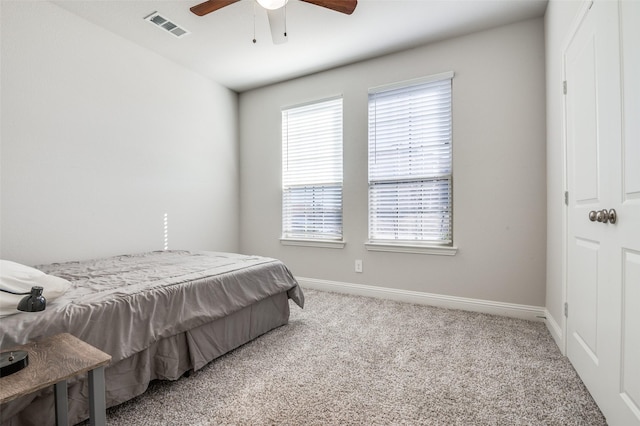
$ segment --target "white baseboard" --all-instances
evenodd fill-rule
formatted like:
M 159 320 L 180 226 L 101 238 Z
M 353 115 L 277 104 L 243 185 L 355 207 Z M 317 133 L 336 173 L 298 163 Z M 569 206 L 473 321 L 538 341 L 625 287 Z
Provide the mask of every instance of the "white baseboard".
M 563 355 L 566 355 L 565 350 L 564 334 L 562 328 L 557 322 L 547 309 L 545 309 L 545 314 L 547 327 L 555 342 Z
M 477 299 L 466 298 L 382 287 L 332 281 L 301 277 L 296 277 L 299 284 L 305 288 L 364 296 L 448 308 L 505 316 L 536 321 L 543 321 L 547 312 L 544 307 L 515 304 Z

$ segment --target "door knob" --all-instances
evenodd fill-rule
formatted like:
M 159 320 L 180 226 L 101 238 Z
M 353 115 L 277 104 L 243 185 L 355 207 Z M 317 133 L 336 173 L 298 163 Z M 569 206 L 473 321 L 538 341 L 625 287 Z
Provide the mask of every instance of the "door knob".
M 604 223 L 606 224 L 609 220 L 609 214 L 607 210 L 605 209 L 602 210 L 597 212 L 596 215 L 596 220 L 599 222 Z
M 593 222 L 608 223 L 615 224 L 618 218 L 617 213 L 615 209 L 611 209 L 607 211 L 607 208 L 599 211 L 590 211 L 588 215 L 589 220 Z

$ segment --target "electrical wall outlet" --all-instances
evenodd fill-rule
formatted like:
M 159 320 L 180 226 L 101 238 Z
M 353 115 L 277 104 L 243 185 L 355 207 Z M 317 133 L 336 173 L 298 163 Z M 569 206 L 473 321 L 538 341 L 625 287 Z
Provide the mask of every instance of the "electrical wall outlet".
M 363 264 L 361 259 L 356 259 L 355 262 L 355 272 L 358 273 L 362 273 L 363 271 Z

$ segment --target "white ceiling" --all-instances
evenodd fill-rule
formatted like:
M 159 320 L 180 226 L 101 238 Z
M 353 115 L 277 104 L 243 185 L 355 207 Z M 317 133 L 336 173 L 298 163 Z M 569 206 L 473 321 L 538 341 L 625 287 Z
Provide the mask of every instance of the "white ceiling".
M 286 8 L 288 43 L 273 44 L 265 10 L 250 0 L 243 0 L 202 17 L 192 14 L 189 9 L 201 0 L 55 0 L 55 4 L 102 27 L 206 76 L 233 90 L 240 92 L 265 85 L 417 46 L 426 43 L 543 15 L 547 4 L 547 0 L 359 0 L 353 15 L 347 15 L 296 0 L 290 0 Z M 177 38 L 142 19 L 155 10 L 192 33 L 181 38 Z M 254 8 L 256 44 L 252 42 L 254 35 Z

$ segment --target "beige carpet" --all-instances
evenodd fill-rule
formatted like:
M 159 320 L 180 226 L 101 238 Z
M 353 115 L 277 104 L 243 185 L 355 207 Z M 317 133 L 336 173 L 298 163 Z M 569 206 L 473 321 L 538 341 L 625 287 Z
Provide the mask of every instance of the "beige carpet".
M 292 304 L 290 323 L 222 357 L 191 376 L 174 382 L 154 382 L 144 395 L 108 411 L 108 425 L 510 425 L 605 425 L 605 420 L 566 358 L 561 355 L 543 323 L 352 296 L 306 290 L 306 308 L 302 310 Z

